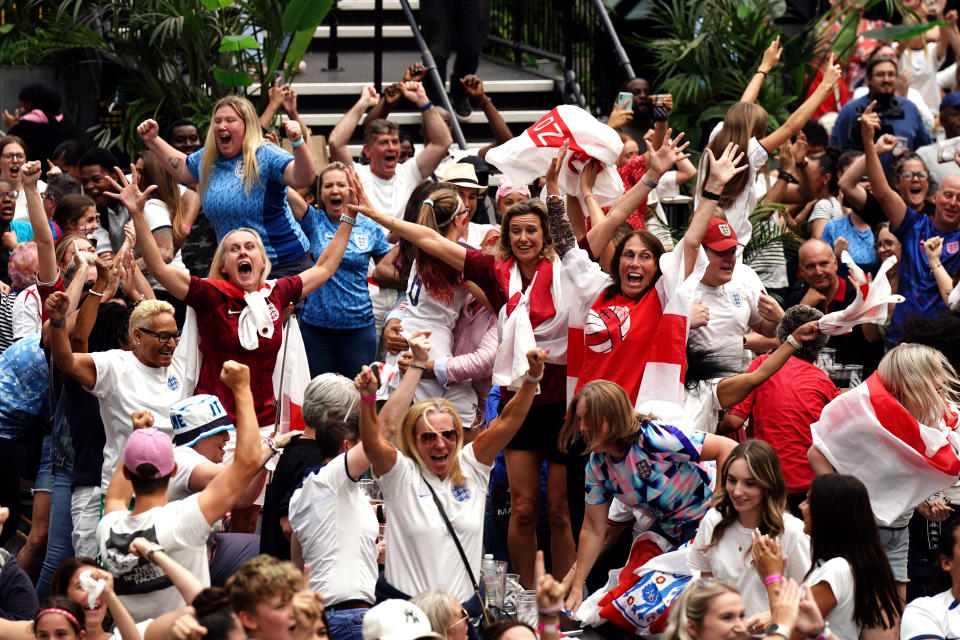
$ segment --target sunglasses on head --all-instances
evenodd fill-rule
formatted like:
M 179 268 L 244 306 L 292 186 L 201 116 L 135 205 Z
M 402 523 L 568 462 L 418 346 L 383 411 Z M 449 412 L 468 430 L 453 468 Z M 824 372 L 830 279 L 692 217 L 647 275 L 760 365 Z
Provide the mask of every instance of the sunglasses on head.
M 418 435 L 420 442 L 424 444 L 431 444 L 437 441 L 437 437 L 441 437 L 450 442 L 455 442 L 457 439 L 457 432 L 452 429 L 440 432 L 432 431 L 426 431 Z

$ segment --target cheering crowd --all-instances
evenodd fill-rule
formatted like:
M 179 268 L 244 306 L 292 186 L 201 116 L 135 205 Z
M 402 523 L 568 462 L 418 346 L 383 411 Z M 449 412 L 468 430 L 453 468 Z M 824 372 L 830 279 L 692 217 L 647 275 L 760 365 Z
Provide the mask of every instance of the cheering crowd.
M 373 640 L 551 638 L 582 623 L 609 638 L 631 633 L 669 638 L 955 638 L 960 636 L 960 479 L 960 285 L 960 94 L 940 67 L 950 46 L 960 50 L 956 13 L 938 6 L 940 25 L 898 45 L 859 37 L 854 55 L 844 66 L 826 58 L 801 105 L 775 130 L 756 98 L 783 51 L 775 38 L 741 97 L 696 151 L 668 124 L 673 101 L 641 78 L 629 79 L 605 122 L 565 104 L 513 138 L 476 75 L 462 77 L 457 112 L 481 107 L 491 125 L 491 143 L 476 155 L 451 150 L 450 115 L 429 100 L 418 63 L 381 95 L 369 86 L 328 136 L 330 163 L 319 167 L 291 85 L 275 82 L 265 114 L 238 95 L 217 101 L 205 134 L 189 121 L 139 124 L 143 149 L 126 169 L 108 148 L 83 148 L 56 92 L 37 84 L 26 86 L 0 140 L 0 545 L 0 640 L 212 638 Z M 411 140 L 386 116 L 403 99 L 422 111 L 422 140 Z M 502 593 L 511 582 L 537 602 L 531 620 L 508 610 Z M 681 232 L 670 226 L 685 192 L 693 198 Z M 495 586 L 492 561 L 507 561 L 511 577 Z M 363 156 L 354 159 L 346 145 L 361 125 Z M 23 511 L 24 486 L 33 486 L 32 513 Z

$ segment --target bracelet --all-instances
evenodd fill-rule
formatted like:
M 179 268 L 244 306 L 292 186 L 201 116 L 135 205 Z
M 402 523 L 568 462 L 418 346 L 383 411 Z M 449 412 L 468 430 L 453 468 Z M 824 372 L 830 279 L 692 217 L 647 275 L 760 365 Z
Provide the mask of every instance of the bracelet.
M 56 322 L 50 319 L 50 323 L 52 327 L 60 328 L 64 326 L 66 322 L 66 317 L 64 317 L 60 322 Z
M 280 449 L 275 443 L 274 439 L 272 437 L 268 437 L 264 439 L 264 443 L 268 445 L 268 446 L 275 454 L 280 453 Z
M 648 175 L 644 174 L 641 179 L 641 183 L 650 188 L 650 189 L 654 189 L 658 186 L 658 182 L 651 179 Z
M 344 222 L 353 226 L 356 224 L 356 218 L 348 215 L 343 212 L 340 217 L 340 222 Z
M 529 382 L 534 383 L 538 383 L 542 380 L 544 376 L 544 372 L 541 372 L 540 376 L 536 377 L 532 376 L 528 372 L 524 374 L 524 379 Z
M 781 170 L 778 175 L 778 179 L 781 179 L 789 184 L 798 184 L 799 182 L 793 175 L 785 171 Z
M 764 579 L 764 585 L 769 585 L 775 582 L 779 582 L 783 581 L 783 576 L 780 574 L 773 574 Z
M 429 370 L 424 366 L 411 362 L 409 365 L 410 368 L 412 368 L 420 370 L 424 372 L 426 372 Z
M 562 605 L 556 605 L 556 606 L 544 609 L 538 609 L 538 614 L 541 616 L 558 616 L 563 609 Z
M 145 556 L 149 561 L 153 562 L 153 555 L 158 551 L 165 552 L 165 550 L 162 546 L 158 544 L 154 544 L 146 551 Z
M 376 395 L 372 395 L 370 396 L 361 396 L 361 401 L 367 403 L 371 403 L 376 401 Z
M 104 297 L 104 292 L 96 292 L 91 289 L 87 291 L 88 294 L 96 296 L 102 298 Z
M 555 622 L 546 626 L 542 621 L 538 623 L 538 633 L 544 633 L 548 632 L 551 633 L 559 633 L 559 623 Z
M 424 112 L 430 109 L 433 105 L 432 101 L 427 100 L 429 101 L 422 106 L 418 108 L 422 112 Z
M 545 198 L 546 202 L 563 202 L 563 196 L 558 194 L 548 194 Z
M 820 631 L 818 635 L 814 636 L 807 636 L 812 640 L 827 640 L 831 635 L 829 623 L 824 620 L 824 628 Z
M 488 96 L 485 96 L 483 101 L 482 101 L 480 106 L 483 107 L 487 105 L 488 104 L 492 103 L 492 99 Z
M 703 198 L 715 201 L 720 201 L 721 195 L 710 191 L 706 189 L 704 189 L 701 194 Z
M 938 263 L 938 264 L 932 267 L 931 266 L 930 273 L 932 274 L 935 269 L 939 267 L 943 267 L 943 265 L 942 263 Z
M 758 69 L 755 73 L 755 75 L 758 74 L 762 74 L 766 79 L 767 75 L 767 72 Z
M 296 148 L 303 145 L 305 143 L 305 139 L 306 138 L 302 137 L 301 138 L 295 141 L 290 141 L 291 146 L 292 148 Z
M 797 351 L 801 350 L 801 344 L 794 338 L 792 334 L 787 336 L 786 342 L 790 344 Z
M 583 199 L 585 200 L 588 198 L 592 198 L 597 199 L 595 195 L 596 194 L 590 193 L 585 193 L 587 194 L 583 194 Z

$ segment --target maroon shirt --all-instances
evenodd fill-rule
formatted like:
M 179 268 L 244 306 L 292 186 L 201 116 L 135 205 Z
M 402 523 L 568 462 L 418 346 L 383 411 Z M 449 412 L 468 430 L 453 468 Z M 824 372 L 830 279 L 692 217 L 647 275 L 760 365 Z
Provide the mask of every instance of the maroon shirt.
M 234 360 L 250 367 L 250 382 L 259 426 L 266 426 L 275 423 L 276 407 L 272 378 L 282 339 L 282 314 L 289 304 L 300 299 L 303 284 L 299 275 L 277 279 L 267 300 L 274 323 L 274 333 L 271 339 L 260 338 L 260 347 L 254 350 L 247 350 L 241 346 L 238 335 L 240 314 L 246 306 L 244 300 L 225 293 L 206 280 L 191 276 L 189 289 L 184 301 L 196 311 L 200 353 L 204 356 L 195 393 L 216 395 L 221 401 L 231 420 L 236 421 L 234 398 L 232 391 L 219 379 L 223 361 Z

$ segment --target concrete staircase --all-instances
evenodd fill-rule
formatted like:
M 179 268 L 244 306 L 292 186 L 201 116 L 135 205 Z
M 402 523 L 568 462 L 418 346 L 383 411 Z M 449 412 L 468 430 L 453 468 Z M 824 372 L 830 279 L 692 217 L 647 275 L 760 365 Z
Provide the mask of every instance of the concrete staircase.
M 374 81 L 374 0 L 340 0 L 323 25 L 317 28 L 310 50 L 305 57 L 306 70 L 297 76 L 292 86 L 297 92 L 301 117 L 314 133 L 327 136 L 342 116 L 356 101 L 363 86 Z M 493 101 L 514 133 L 518 134 L 563 100 L 557 85 L 563 74 L 551 63 L 544 63 L 537 73 L 483 56 L 476 74 L 483 80 L 485 92 Z M 420 60 L 420 54 L 410 28 L 404 17 L 399 0 L 383 0 L 383 86 L 400 80 L 406 67 Z M 461 127 L 470 149 L 479 149 L 493 140 L 483 111 L 476 107 L 472 116 Z M 403 99 L 389 117 L 418 141 L 421 116 L 415 106 Z M 339 70 L 328 70 L 331 23 L 335 16 L 337 23 L 337 48 Z M 355 158 L 360 154 L 362 129 L 358 127 L 351 141 L 350 149 Z M 411 8 L 418 13 L 419 0 L 411 0 Z M 447 65 L 452 68 L 453 58 Z

